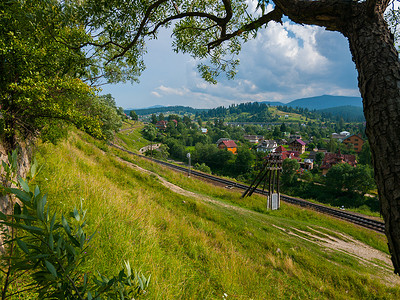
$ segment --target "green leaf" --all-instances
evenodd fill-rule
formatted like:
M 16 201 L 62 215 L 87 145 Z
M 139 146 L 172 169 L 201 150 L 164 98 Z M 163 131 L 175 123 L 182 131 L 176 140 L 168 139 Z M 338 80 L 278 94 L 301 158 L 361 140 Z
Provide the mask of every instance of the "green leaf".
M 20 189 L 12 188 L 5 188 L 5 190 L 9 193 L 16 195 L 16 197 L 25 203 L 29 203 L 31 201 L 32 197 L 32 195 L 31 194 L 24 191 L 18 190 Z
M 69 235 L 71 234 L 71 230 L 69 226 L 67 221 L 63 215 L 62 216 L 62 225 L 67 234 Z
M 26 243 L 25 242 L 18 238 L 16 240 L 19 247 L 27 254 L 29 254 L 29 250 Z
M 76 238 L 70 234 L 68 234 L 68 236 L 69 238 L 76 247 L 80 247 L 81 249 L 80 244 Z
M 49 262 L 50 261 L 45 260 L 45 263 L 46 267 L 51 274 L 55 277 L 57 278 L 57 273 L 55 268 L 54 265 Z
M 21 214 L 16 214 L 12 215 L 12 216 L 18 219 L 30 220 L 35 221 L 36 219 L 36 218 L 29 215 Z
M 130 277 L 132 275 L 131 270 L 130 264 L 129 261 L 124 261 L 127 272 L 127 276 Z
M 71 245 L 67 244 L 66 243 L 66 248 L 69 253 L 74 256 L 76 256 L 76 252 L 75 250 Z
M 30 189 L 28 183 L 22 178 L 18 176 L 18 181 L 21 187 L 24 191 L 29 193 L 30 191 Z
M 17 172 L 17 167 L 18 161 L 17 157 L 18 153 L 17 149 L 16 149 L 12 151 L 12 154 L 10 158 L 9 156 L 9 161 L 12 167 L 13 172 Z
M 76 207 L 75 206 L 73 213 L 73 217 L 78 221 L 80 221 L 80 216 L 78 211 Z
M 50 232 L 54 231 L 53 230 L 56 218 L 56 213 L 54 213 L 50 223 Z
M 63 242 L 63 238 L 60 236 L 57 242 L 57 249 L 56 247 L 57 256 L 60 256 L 61 254 L 61 249 Z
M 37 207 L 36 211 L 38 218 L 42 221 L 44 221 L 44 208 L 47 201 L 47 194 L 40 198 L 37 203 Z
M 39 195 L 40 193 L 40 189 L 37 185 L 35 188 L 34 195 L 35 197 Z
M 18 227 L 19 227 L 27 231 L 36 233 L 43 234 L 43 229 L 40 228 L 35 226 L 29 226 L 22 224 L 18 225 L 15 226 Z
M 37 172 L 37 168 L 38 164 L 36 158 L 34 159 L 34 163 L 32 164 L 30 172 L 31 172 L 31 178 L 34 178 L 36 176 Z
M 49 237 L 49 241 L 48 243 L 51 250 L 53 251 L 54 247 L 54 240 L 53 235 L 50 231 Z

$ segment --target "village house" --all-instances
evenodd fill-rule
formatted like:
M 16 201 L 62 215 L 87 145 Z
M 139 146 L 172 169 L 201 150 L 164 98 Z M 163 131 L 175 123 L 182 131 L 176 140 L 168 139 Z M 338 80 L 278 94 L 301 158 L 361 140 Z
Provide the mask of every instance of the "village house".
M 278 146 L 277 142 L 274 140 L 263 140 L 262 142 L 257 145 L 256 150 L 258 152 L 265 152 L 270 153 L 268 152 L 273 152 Z
M 219 139 L 218 139 L 216 143 L 218 147 L 218 145 L 223 141 L 227 141 L 231 139 L 229 138 L 221 138 Z
M 237 147 L 236 143 L 232 140 L 228 140 L 223 140 L 219 143 L 217 143 L 218 148 L 221 149 L 226 149 L 234 154 L 238 153 L 237 152 Z
M 155 126 L 156 126 L 157 129 L 162 130 L 166 130 L 167 126 L 167 124 L 168 122 L 164 120 L 160 120 L 162 121 L 158 121 Z
M 338 134 L 339 133 L 332 133 L 331 138 L 340 141 L 338 142 L 342 142 L 345 139 L 350 135 L 350 133 L 346 131 L 343 131 Z
M 306 144 L 305 142 L 300 139 L 296 139 L 289 143 L 289 146 L 292 151 L 295 151 L 300 153 L 301 154 L 305 152 Z
M 287 158 L 292 159 L 296 159 L 294 160 L 300 161 L 299 153 L 295 151 L 288 151 L 285 147 L 281 146 L 280 146 L 276 148 L 274 152 L 277 153 L 281 153 L 282 160 L 286 159 Z
M 263 140 L 264 138 L 263 136 L 255 135 L 244 135 L 244 139 L 248 141 L 253 144 L 257 144 Z
M 342 163 L 347 163 L 355 167 L 357 162 L 356 159 L 355 155 L 349 155 L 341 154 L 339 150 L 339 153 L 326 153 L 323 161 L 320 167 L 322 170 L 322 175 L 325 175 L 331 167 L 337 164 Z
M 353 135 L 349 136 L 343 140 L 343 144 L 348 145 L 352 145 L 356 153 L 362 152 L 361 151 L 362 147 L 363 146 L 365 142 L 362 138 L 361 135 L 357 134 L 359 135 Z
M 304 161 L 300 163 L 301 168 L 303 168 L 305 170 L 309 170 L 313 169 L 313 160 L 308 158 L 306 159 L 304 159 Z
M 201 128 L 202 135 L 203 134 L 207 134 L 208 133 L 208 129 L 206 128 Z

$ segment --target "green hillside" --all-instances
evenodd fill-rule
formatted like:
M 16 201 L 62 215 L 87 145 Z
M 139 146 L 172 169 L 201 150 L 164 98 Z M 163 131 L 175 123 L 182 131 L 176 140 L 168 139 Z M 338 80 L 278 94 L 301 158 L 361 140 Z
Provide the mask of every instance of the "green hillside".
M 60 211 L 68 211 L 82 202 L 88 214 L 88 232 L 97 232 L 88 250 L 90 257 L 84 268 L 92 272 L 115 273 L 121 269 L 124 260 L 129 260 L 133 267 L 152 277 L 146 299 L 395 299 L 400 297 L 399 278 L 393 274 L 388 254 L 386 236 L 311 211 L 285 204 L 277 211 L 266 211 L 266 198 L 257 195 L 244 200 L 238 191 L 216 187 L 180 173 L 176 173 L 147 161 L 116 150 L 79 132 L 75 132 L 65 141 L 56 146 L 48 144 L 38 145 L 36 156 L 43 168 L 37 181 L 47 192 L 50 205 Z

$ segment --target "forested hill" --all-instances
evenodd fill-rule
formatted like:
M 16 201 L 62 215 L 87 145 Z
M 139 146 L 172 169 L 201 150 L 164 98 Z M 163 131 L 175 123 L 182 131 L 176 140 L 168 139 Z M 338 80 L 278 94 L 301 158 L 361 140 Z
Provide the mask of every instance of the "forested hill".
M 276 105 L 280 102 L 250 102 L 237 104 L 233 104 L 227 107 L 222 106 L 210 109 L 196 109 L 191 107 L 181 106 L 155 107 L 135 110 L 138 115 L 142 116 L 154 114 L 156 115 L 161 113 L 166 115 L 173 114 L 184 115 L 191 114 L 195 115 L 203 120 L 218 118 L 227 119 L 231 121 L 250 122 L 269 122 L 278 120 L 278 115 L 272 112 L 274 107 L 282 112 L 296 113 L 304 116 L 308 118 L 318 119 L 323 118 L 334 120 L 342 118 L 347 122 L 363 122 L 365 119 L 363 114 L 361 98 L 354 97 L 332 96 L 322 96 L 295 100 L 286 104 Z M 126 111 L 128 115 L 129 110 Z
M 292 107 L 297 107 L 306 108 L 310 110 L 318 110 L 336 107 L 345 106 L 349 106 L 362 107 L 362 99 L 359 97 L 335 96 L 327 95 L 305 98 L 294 100 L 285 105 Z
M 198 112 L 197 115 L 198 116 L 205 120 L 212 118 L 224 118 L 230 116 L 230 117 L 237 116 L 243 114 L 247 114 L 243 117 L 246 119 L 241 121 L 250 121 L 254 122 L 265 121 L 270 115 L 267 105 L 263 103 L 253 102 L 247 102 L 249 103 L 234 104 L 228 107 L 221 106 L 216 108 L 207 110 L 202 112 Z
M 347 106 L 334 107 L 325 109 L 318 110 L 317 112 L 318 112 L 324 117 L 334 118 L 337 117 L 341 117 L 348 122 L 364 122 L 365 120 L 363 109 L 362 107 L 359 107 L 347 105 Z
M 147 115 L 152 114 L 165 113 L 169 112 L 177 114 L 195 114 L 198 112 L 206 111 L 208 109 L 196 109 L 191 107 L 183 106 L 169 106 L 165 107 L 155 107 L 143 109 L 136 109 L 135 112 L 139 115 Z M 129 114 L 129 109 L 128 112 Z

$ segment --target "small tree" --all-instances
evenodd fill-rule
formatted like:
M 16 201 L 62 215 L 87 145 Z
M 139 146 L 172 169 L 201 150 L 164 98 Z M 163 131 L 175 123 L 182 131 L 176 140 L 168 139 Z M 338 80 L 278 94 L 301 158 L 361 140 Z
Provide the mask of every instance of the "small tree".
M 132 120 L 137 121 L 138 120 L 138 116 L 134 110 L 131 110 L 130 113 L 129 113 Z
M 284 186 L 288 187 L 296 183 L 297 181 L 297 171 L 299 170 L 300 166 L 300 165 L 297 161 L 292 159 L 286 158 L 283 162 L 282 164 L 282 168 L 281 181 Z
M 359 163 L 362 164 L 372 166 L 372 159 L 371 152 L 369 144 L 369 142 L 368 141 L 363 144 L 360 154 L 359 152 Z

